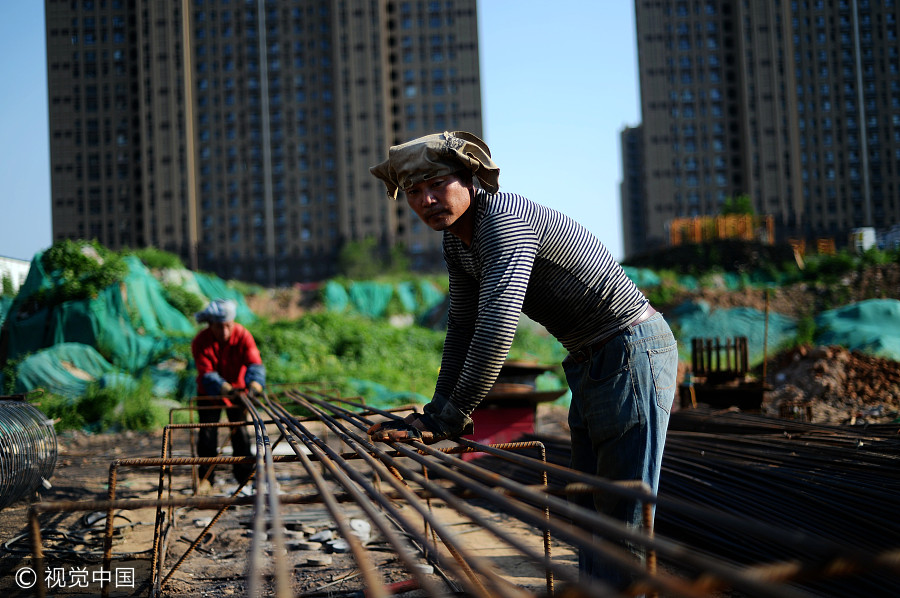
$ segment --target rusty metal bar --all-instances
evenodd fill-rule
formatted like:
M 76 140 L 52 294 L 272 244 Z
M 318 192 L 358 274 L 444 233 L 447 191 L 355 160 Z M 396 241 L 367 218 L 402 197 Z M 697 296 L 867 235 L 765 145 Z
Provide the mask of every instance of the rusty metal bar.
M 425 505 L 420 504 L 416 497 L 398 477 L 386 474 L 386 479 L 428 522 L 452 552 L 456 560 L 455 567 L 453 561 L 443 561 L 442 564 L 451 568 L 461 567 L 465 574 L 461 579 L 462 583 L 476 584 L 468 590 L 478 596 L 509 595 L 502 583 L 483 562 L 464 547 L 455 545 L 452 540 L 452 535 L 444 524 L 435 519 Z M 375 469 L 381 465 L 369 454 L 374 452 L 388 472 L 393 466 L 406 478 L 422 484 L 423 476 L 385 456 L 385 452 L 358 436 L 353 436 L 346 429 L 339 426 L 334 418 L 319 410 L 322 419 L 351 446 Z M 316 398 L 298 393 L 289 393 L 289 397 L 296 400 L 312 411 L 316 409 L 311 402 L 317 402 Z M 484 525 L 486 522 L 463 503 L 454 506 L 474 521 Z M 477 570 L 480 575 L 488 577 L 496 594 L 489 593 L 481 584 L 473 568 Z M 438 486 L 431 484 L 431 490 L 446 501 L 451 496 Z M 515 544 L 517 540 L 511 539 L 507 540 Z M 423 538 L 422 543 L 428 542 Z
M 268 497 L 268 511 L 274 535 L 276 598 L 289 598 L 288 573 L 283 557 L 284 549 L 284 540 L 279 507 L 277 502 L 278 488 L 276 481 L 269 437 L 262 420 L 254 405 L 245 394 L 241 394 L 240 400 L 252 419 L 256 438 L 256 464 L 254 513 L 250 555 L 247 572 L 248 586 L 248 595 L 254 598 L 261 595 L 261 575 L 262 567 L 260 562 L 262 549 L 261 544 L 266 536 L 265 514 L 267 509 L 266 501 Z
M 347 541 L 354 556 L 360 568 L 361 574 L 374 598 L 382 598 L 386 596 L 383 589 L 384 585 L 380 579 L 374 566 L 365 554 L 358 538 L 353 534 L 346 522 L 340 515 L 334 495 L 328 489 L 324 480 L 303 451 L 296 442 L 295 437 L 285 425 L 284 412 L 282 418 L 272 417 L 313 480 L 343 538 Z M 247 401 L 248 408 L 255 412 L 255 405 L 263 405 L 257 400 L 253 406 Z M 270 492 L 274 484 L 274 472 L 271 472 Z M 274 415 L 272 408 L 268 407 L 270 415 Z M 320 462 L 327 464 L 320 456 Z M 311 448 L 309 442 L 306 447 Z
M 521 506 L 506 500 L 499 504 L 497 498 L 504 495 L 497 492 L 496 483 L 489 486 L 474 485 L 471 478 L 458 475 L 433 461 L 427 459 L 422 453 L 432 456 L 451 458 L 441 451 L 420 443 L 409 443 L 409 445 L 397 443 L 387 443 L 394 445 L 396 450 L 408 457 L 412 457 L 420 463 L 428 466 L 431 471 L 439 471 L 444 478 L 449 479 L 471 490 L 480 497 L 484 498 L 521 517 L 522 513 L 527 513 L 526 517 L 530 519 L 528 523 L 551 527 L 548 522 L 543 519 L 543 512 L 536 510 L 529 506 Z M 458 511 L 472 513 L 468 515 L 485 527 L 491 527 L 469 510 L 467 505 L 458 501 L 451 494 L 443 492 L 439 486 L 433 486 L 433 491 L 438 492 L 445 500 L 450 502 Z M 534 562 L 541 562 L 542 557 L 531 552 L 529 548 L 522 546 L 514 539 L 509 537 L 500 530 L 490 529 L 496 535 L 531 557 Z M 449 464 L 465 468 L 469 471 L 479 471 L 481 477 L 487 477 L 491 482 L 500 477 L 461 460 L 451 459 Z M 399 469 L 403 475 L 411 479 L 422 478 L 416 472 L 391 460 L 391 464 Z M 308 396 L 322 407 L 334 408 L 334 406 Z M 561 571 L 561 575 L 570 579 L 573 583 L 578 584 L 578 580 L 572 580 L 571 572 Z M 354 435 L 356 441 L 364 445 L 373 446 L 362 438 Z M 570 532 L 577 535 L 584 532 L 568 525 Z M 628 567 L 636 567 L 628 561 L 628 557 L 623 557 L 623 563 Z M 376 450 L 376 454 L 384 461 L 384 456 Z M 539 518 L 538 522 L 533 521 L 535 516 Z M 483 446 L 475 443 L 471 445 Z M 411 447 L 418 449 L 414 451 Z
M 458 483 L 466 485 L 473 479 L 481 476 L 493 485 L 501 487 L 532 503 L 548 506 L 588 529 L 601 530 L 604 534 L 620 541 L 625 541 L 687 560 L 702 562 L 702 566 L 726 579 L 737 587 L 773 596 L 791 596 L 797 594 L 791 590 L 783 588 L 764 588 L 757 580 L 748 578 L 733 568 L 695 554 L 685 554 L 681 547 L 658 538 L 649 538 L 644 534 L 624 528 L 617 522 L 600 514 L 576 507 L 560 499 L 535 492 L 493 473 L 486 472 L 461 460 L 448 461 L 449 457 L 419 442 L 411 442 L 407 444 L 437 458 L 447 465 L 464 471 L 466 475 L 458 475 L 448 469 L 443 474 Z M 566 529 L 564 525 L 554 524 L 554 534 L 561 534 L 578 545 L 594 550 L 615 561 L 617 565 L 650 583 L 658 583 L 661 577 L 645 577 L 647 572 L 633 564 L 627 556 L 616 546 L 585 537 L 581 528 Z M 595 483 L 599 487 L 627 497 L 653 499 L 653 494 L 645 491 L 637 493 L 604 480 L 569 470 L 569 475 L 587 483 Z M 528 510 L 513 503 L 502 505 L 535 525 L 542 525 Z M 664 579 L 669 585 L 661 590 L 686 592 L 682 585 L 672 580 Z M 402 445 L 393 442 L 398 450 L 416 459 L 419 454 Z M 464 439 L 460 442 L 469 446 L 479 446 Z M 484 494 L 485 499 L 490 497 L 489 491 Z M 433 471 L 437 466 L 431 463 L 430 467 Z M 516 459 L 528 459 L 517 455 Z M 555 465 L 554 469 L 564 470 Z
M 337 464 L 343 460 L 312 434 L 281 405 L 274 403 L 267 407 L 278 413 L 285 428 L 284 433 L 294 432 L 303 441 L 304 445 L 327 469 L 356 500 L 379 530 L 388 540 L 408 569 L 416 576 L 421 587 L 433 593 L 440 591 L 431 580 L 418 572 L 402 540 L 391 528 L 389 524 L 357 488 L 353 482 L 364 488 L 371 487 L 353 468 L 341 469 Z M 335 510 L 335 520 L 341 532 L 348 541 L 352 540 L 351 547 L 359 565 L 369 565 L 361 572 L 375 585 L 367 584 L 366 586 L 383 595 L 383 585 L 375 575 L 375 569 L 364 555 L 361 545 L 354 534 L 346 526 Z M 297 446 L 294 453 L 306 456 Z M 288 435 L 289 443 L 292 436 Z

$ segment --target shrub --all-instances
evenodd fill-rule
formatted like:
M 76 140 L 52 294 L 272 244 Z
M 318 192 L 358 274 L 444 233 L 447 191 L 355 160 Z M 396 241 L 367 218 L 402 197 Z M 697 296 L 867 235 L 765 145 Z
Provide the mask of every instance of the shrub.
M 177 284 L 164 284 L 163 286 L 167 301 L 182 313 L 189 317 L 193 317 L 195 313 L 201 310 L 205 304 L 205 300 L 196 294 Z
M 822 255 L 807 261 L 807 266 L 804 271 L 804 278 L 807 280 L 830 284 L 838 282 L 840 278 L 853 271 L 856 267 L 856 259 L 846 251 L 843 251 L 833 255 Z
M 172 253 L 152 247 L 148 247 L 140 249 L 122 251 L 123 255 L 131 254 L 139 258 L 146 267 L 152 269 L 185 269 L 185 266 L 180 257 Z
M 42 255 L 41 262 L 44 269 L 56 283 L 51 287 L 39 290 L 26 300 L 38 305 L 51 306 L 67 301 L 82 299 L 96 296 L 109 285 L 122 281 L 127 273 L 127 265 L 119 255 L 106 249 L 96 241 L 80 241 L 64 240 L 54 244 Z
M 346 383 L 350 378 L 375 382 L 395 391 L 410 391 L 431 397 L 439 370 L 445 333 L 418 326 L 398 328 L 383 320 L 374 320 L 361 316 L 318 312 L 309 314 L 297 321 L 259 322 L 249 327 L 260 349 L 267 372 L 267 380 L 269 384 L 316 382 L 330 383 L 342 394 L 353 391 L 353 385 Z M 559 364 L 566 352 L 557 341 L 540 328 L 525 325 L 519 328 L 509 358 L 536 361 L 543 364 Z
M 2 278 L 2 292 L 0 292 L 0 296 L 13 297 L 17 294 L 16 293 L 12 279 L 9 274 L 4 274 Z
M 50 419 L 54 421 L 54 427 L 56 431 L 85 428 L 88 423 L 80 410 L 77 402 L 65 397 L 51 393 L 45 393 L 39 398 L 28 401 L 41 410 Z

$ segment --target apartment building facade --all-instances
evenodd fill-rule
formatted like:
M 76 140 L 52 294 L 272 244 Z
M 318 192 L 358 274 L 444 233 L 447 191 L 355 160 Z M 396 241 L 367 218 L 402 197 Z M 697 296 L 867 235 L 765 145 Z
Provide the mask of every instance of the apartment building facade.
M 642 119 L 643 203 L 623 212 L 623 226 L 638 233 L 626 239 L 626 257 L 666 245 L 668 223 L 674 218 L 717 214 L 726 198 L 748 194 L 757 213 L 774 215 L 777 239 L 830 237 L 843 245 L 851 228 L 866 226 L 889 226 L 900 221 L 900 65 L 897 22 L 900 11 L 895 0 L 635 0 Z M 633 223 L 635 212 L 646 222 L 642 229 Z M 622 152 L 626 168 L 634 161 Z
M 406 1 L 372 0 L 45 0 L 50 131 L 53 239 L 92 238 L 112 248 L 153 246 L 179 255 L 192 267 L 270 286 L 321 279 L 335 274 L 338 252 L 345 243 L 374 237 L 384 249 L 403 244 L 416 268 L 440 267 L 440 235 L 423 226 L 403 203 L 390 201 L 367 169 L 384 158 L 388 146 L 435 131 L 463 129 L 482 134 L 476 0 Z

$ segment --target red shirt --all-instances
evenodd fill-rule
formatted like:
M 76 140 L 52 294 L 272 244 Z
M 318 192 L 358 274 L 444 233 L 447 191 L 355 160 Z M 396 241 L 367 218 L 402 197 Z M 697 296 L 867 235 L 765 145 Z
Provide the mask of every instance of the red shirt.
M 249 331 L 240 324 L 236 323 L 228 340 L 222 343 L 218 342 L 209 327 L 199 332 L 192 342 L 191 347 L 198 374 L 197 380 L 198 390 L 202 391 L 202 379 L 205 374 L 212 372 L 216 372 L 236 389 L 241 389 L 245 388 L 244 376 L 248 365 L 262 364 L 261 357 L 253 337 Z

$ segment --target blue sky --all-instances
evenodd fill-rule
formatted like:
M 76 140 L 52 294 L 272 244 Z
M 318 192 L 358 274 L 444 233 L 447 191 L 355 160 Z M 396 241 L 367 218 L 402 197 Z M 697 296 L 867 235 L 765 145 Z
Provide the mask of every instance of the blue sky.
M 619 260 L 623 256 L 619 200 L 621 165 L 619 134 L 623 127 L 640 122 L 632 1 L 609 0 L 479 0 L 479 19 L 484 136 L 501 171 L 501 189 L 523 195 L 574 217 L 599 237 Z M 28 259 L 51 244 L 48 130 L 43 0 L 4 1 L 0 21 L 0 81 L 4 82 L 0 106 L 0 256 Z

